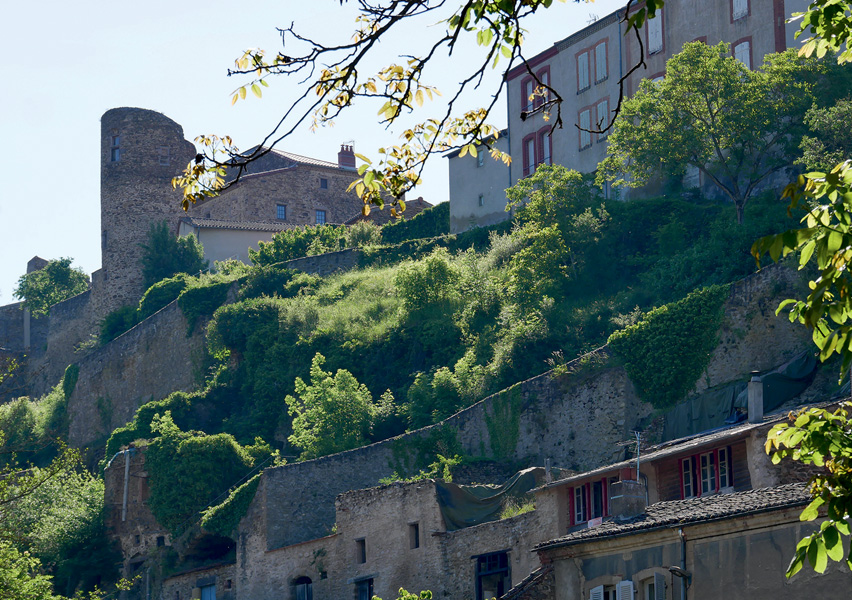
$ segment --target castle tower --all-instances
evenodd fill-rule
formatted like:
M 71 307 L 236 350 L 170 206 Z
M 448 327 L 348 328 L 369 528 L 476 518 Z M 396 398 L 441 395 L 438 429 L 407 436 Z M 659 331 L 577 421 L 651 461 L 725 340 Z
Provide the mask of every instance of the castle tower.
M 97 305 L 96 310 L 101 316 L 123 305 L 136 303 L 144 290 L 140 260 L 151 224 L 166 220 L 176 233 L 178 220 L 183 214 L 180 204 L 181 192 L 172 188 L 171 179 L 180 173 L 197 153 L 193 144 L 185 140 L 182 126 L 160 113 L 140 108 L 116 108 L 108 111 L 101 117 L 101 228 L 102 268 L 93 279 Z

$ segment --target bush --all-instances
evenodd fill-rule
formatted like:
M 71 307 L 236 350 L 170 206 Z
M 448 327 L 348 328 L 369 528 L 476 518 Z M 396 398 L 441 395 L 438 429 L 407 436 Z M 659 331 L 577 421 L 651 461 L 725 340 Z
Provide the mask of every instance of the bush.
M 225 303 L 229 290 L 233 284 L 232 280 L 217 278 L 203 279 L 183 290 L 178 297 L 178 304 L 189 323 L 187 335 L 191 335 L 197 321 L 201 316 L 212 316 L 218 307 Z
M 382 229 L 370 221 L 359 221 L 348 228 L 346 246 L 352 248 L 360 248 L 373 245 L 380 245 L 382 242 Z
M 191 278 L 184 273 L 179 273 L 171 277 L 164 279 L 150 286 L 143 295 L 139 304 L 139 321 L 144 320 L 163 308 L 176 299 L 190 284 Z
M 381 233 L 383 242 L 387 244 L 395 244 L 406 241 L 423 238 L 430 238 L 449 234 L 450 224 L 450 206 L 449 202 L 443 202 L 420 212 L 412 218 L 394 221 L 384 226 Z
M 101 344 L 106 344 L 124 333 L 139 323 L 139 312 L 137 307 L 128 305 L 119 308 L 106 315 L 101 321 L 99 325 L 99 340 Z
M 179 273 L 195 274 L 207 269 L 208 261 L 204 260 L 204 252 L 202 246 L 193 235 L 182 237 L 175 236 L 170 230 L 165 220 L 158 223 L 152 223 L 149 230 L 147 244 L 142 244 L 143 254 L 141 260 L 143 271 L 144 286 L 147 288 L 164 279 Z
M 346 246 L 347 230 L 344 225 L 336 225 L 327 224 L 313 226 L 297 227 L 276 233 L 269 242 L 259 242 L 257 250 L 249 248 L 249 256 L 252 263 L 257 266 L 264 265 L 271 265 L 311 255 L 340 250 Z

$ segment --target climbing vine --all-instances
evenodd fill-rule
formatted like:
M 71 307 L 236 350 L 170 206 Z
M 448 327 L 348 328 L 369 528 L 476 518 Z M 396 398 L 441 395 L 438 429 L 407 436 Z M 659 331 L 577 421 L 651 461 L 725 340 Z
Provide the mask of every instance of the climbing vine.
M 225 501 L 204 511 L 201 522 L 202 527 L 212 533 L 230 538 L 240 521 L 246 514 L 259 486 L 261 473 L 258 473 L 246 482 L 233 490 Z
M 494 396 L 490 403 L 491 410 L 485 409 L 484 416 L 489 436 L 489 444 L 491 449 L 492 457 L 496 459 L 507 459 L 513 456 L 516 449 L 520 434 L 520 417 L 522 410 L 522 399 L 521 386 L 516 384 Z
M 79 375 L 79 367 L 76 363 L 69 365 L 66 369 L 62 382 L 63 392 L 66 401 L 74 391 Z
M 688 394 L 709 363 L 711 353 L 717 343 L 717 334 L 723 318 L 723 306 L 729 295 L 729 285 L 718 285 L 697 290 L 681 300 L 658 308 L 650 312 L 639 322 L 611 335 L 608 343 L 613 352 L 623 363 L 641 398 L 649 402 L 656 408 L 666 408 L 674 405 Z
M 450 457 L 464 456 L 464 452 L 458 439 L 458 430 L 454 427 L 439 425 L 431 428 L 426 436 L 408 435 L 394 439 L 391 446 L 392 458 L 389 465 L 397 478 L 402 479 L 413 476 L 422 470 L 426 470 L 438 460 L 437 456 Z

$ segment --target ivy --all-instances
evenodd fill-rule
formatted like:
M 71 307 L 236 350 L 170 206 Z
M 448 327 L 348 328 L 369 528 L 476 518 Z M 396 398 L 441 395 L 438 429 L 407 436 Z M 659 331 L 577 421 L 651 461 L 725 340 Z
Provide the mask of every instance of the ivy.
M 247 511 L 255 495 L 259 485 L 261 473 L 258 473 L 246 482 L 233 490 L 225 501 L 204 511 L 201 523 L 202 527 L 212 533 L 226 537 L 230 537 Z
M 710 354 L 717 344 L 717 333 L 723 317 L 723 306 L 729 295 L 729 285 L 707 287 L 693 292 L 683 299 L 651 311 L 640 322 L 612 334 L 607 342 L 615 355 L 623 361 L 625 369 L 636 387 L 640 397 L 659 409 L 673 406 L 687 395 L 709 363 Z
M 213 315 L 217 308 L 224 304 L 233 281 L 226 279 L 211 279 L 186 288 L 178 297 L 178 304 L 188 321 L 187 336 L 191 335 L 197 321 L 200 317 Z
M 147 318 L 163 308 L 176 299 L 189 285 L 192 278 L 184 273 L 178 273 L 172 277 L 164 279 L 154 284 L 146 290 L 141 299 L 139 305 L 139 321 Z
M 443 202 L 431 208 L 424 210 L 410 219 L 400 220 L 389 223 L 382 228 L 382 241 L 387 244 L 394 244 L 409 240 L 421 238 L 429 238 L 449 234 L 450 219 L 449 202 Z
M 427 435 L 410 435 L 394 439 L 391 446 L 392 458 L 389 465 L 395 476 L 401 479 L 412 476 L 421 471 L 427 470 L 440 461 L 439 456 L 456 458 L 464 456 L 464 452 L 458 438 L 458 430 L 454 427 L 443 425 L 437 425 L 432 428 Z
M 522 411 L 522 401 L 521 386 L 517 384 L 499 393 L 491 400 L 491 412 L 486 408 L 484 415 L 489 436 L 489 443 L 493 458 L 505 460 L 513 456 L 516 449 L 520 433 L 520 415 Z
M 66 400 L 70 397 L 74 390 L 79 376 L 79 367 L 76 363 L 70 365 L 66 368 L 62 383 L 64 396 Z

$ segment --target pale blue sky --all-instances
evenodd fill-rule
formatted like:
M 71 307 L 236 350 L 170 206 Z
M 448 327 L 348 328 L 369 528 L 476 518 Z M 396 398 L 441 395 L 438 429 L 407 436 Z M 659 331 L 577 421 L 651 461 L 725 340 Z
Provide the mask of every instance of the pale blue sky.
M 275 27 L 291 24 L 330 43 L 348 39 L 352 30 L 352 12 L 335 0 L 260 0 L 249 3 L 148 0 L 141 2 L 81 0 L 77 2 L 2 0 L 0 52 L 5 61 L 0 69 L 0 159 L 7 172 L 0 190 L 0 304 L 10 304 L 15 283 L 34 254 L 49 259 L 70 255 L 88 274 L 100 267 L 99 144 L 100 116 L 111 107 L 132 106 L 158 110 L 182 125 L 187 140 L 203 133 L 230 134 L 241 149 L 253 146 L 265 134 L 293 93 L 293 83 L 273 80 L 261 100 L 253 99 L 230 106 L 230 93 L 238 84 L 224 74 L 244 49 L 255 46 L 276 52 L 280 47 Z M 375 105 L 342 118 L 335 126 L 312 133 L 305 127 L 282 144 L 280 148 L 334 162 L 340 143 L 354 140 L 356 150 L 372 156 L 378 147 L 398 143 L 397 135 L 378 126 Z M 532 56 L 589 23 L 593 15 L 602 16 L 624 4 L 624 0 L 598 0 L 592 4 L 560 3 L 528 23 L 525 54 Z M 438 157 L 426 172 L 426 182 L 413 193 L 435 203 L 448 199 L 446 159 Z M 383 43 L 382 59 L 389 62 L 400 52 L 417 53 L 409 45 L 429 36 L 429 29 L 422 26 Z M 467 46 L 428 79 L 447 93 L 458 80 L 457 65 L 470 58 L 471 46 Z M 484 105 L 501 73 L 499 68 L 477 96 L 470 97 L 470 106 Z M 501 99 L 492 123 L 505 127 L 505 99 Z

